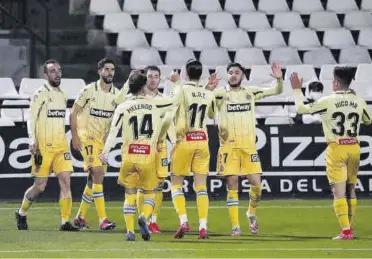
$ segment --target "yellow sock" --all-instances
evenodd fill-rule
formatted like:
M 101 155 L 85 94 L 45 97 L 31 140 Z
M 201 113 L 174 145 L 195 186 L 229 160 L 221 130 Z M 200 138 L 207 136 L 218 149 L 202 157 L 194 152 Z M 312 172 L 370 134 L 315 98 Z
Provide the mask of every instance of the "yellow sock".
M 101 184 L 93 184 L 93 186 L 92 188 L 94 201 L 97 211 L 97 212 L 100 222 L 106 218 L 105 203 L 103 189 L 103 185 Z
M 349 199 L 347 200 L 348 204 L 348 212 L 349 222 L 351 226 L 352 224 L 352 222 L 356 212 L 357 200 L 356 198 L 352 198 L 354 199 Z
M 131 232 L 134 233 L 134 224 L 136 211 L 135 206 L 136 208 L 136 194 L 125 194 L 125 199 L 123 208 L 123 212 L 127 230 L 127 232 Z
M 334 208 L 336 215 L 338 218 L 340 226 L 342 230 L 349 229 L 350 227 L 350 225 L 348 215 L 348 206 L 346 198 L 344 198 L 340 199 L 334 200 Z
M 250 199 L 249 203 L 248 214 L 251 216 L 255 216 L 256 212 L 256 207 L 257 209 L 261 196 L 262 188 L 261 184 L 256 186 L 251 185 L 250 192 Z
M 24 197 L 20 208 L 18 213 L 23 216 L 26 216 L 27 215 L 27 211 L 28 211 L 32 204 L 32 202 L 28 199 L 25 197 Z
M 160 209 L 162 205 L 163 197 L 163 193 L 161 188 L 160 192 L 159 189 L 155 194 L 155 206 L 152 215 L 151 222 L 155 222 L 157 221 L 157 217 L 159 213 Z
M 144 201 L 142 207 L 142 211 L 141 215 L 145 216 L 145 217 L 147 221 L 150 217 L 152 213 L 155 206 L 155 193 L 151 192 L 153 193 L 144 193 Z
M 142 213 L 142 207 L 144 200 L 144 196 L 143 191 L 142 189 L 138 189 L 137 192 L 136 198 L 137 206 L 138 214 L 141 215 Z
M 61 198 L 59 201 L 61 212 L 61 218 L 62 224 L 63 224 L 68 221 L 69 221 L 71 213 L 72 203 L 72 198 L 70 197 L 66 198 Z
M 198 185 L 200 186 L 196 186 L 197 202 L 198 213 L 200 226 L 199 228 L 207 228 L 207 222 L 208 214 L 209 202 L 207 189 L 206 185 Z
M 188 221 L 187 218 L 186 207 L 186 203 L 182 187 L 182 185 L 173 185 L 171 189 L 172 198 L 173 204 L 180 219 L 181 223 L 182 224 Z
M 227 200 L 227 204 L 232 227 L 233 229 L 239 227 L 240 227 L 239 220 L 239 205 L 238 190 L 228 190 Z
M 87 185 L 86 185 L 82 196 L 82 200 L 77 214 L 77 217 L 84 218 L 93 201 L 93 196 L 92 198 L 93 193 L 92 189 Z

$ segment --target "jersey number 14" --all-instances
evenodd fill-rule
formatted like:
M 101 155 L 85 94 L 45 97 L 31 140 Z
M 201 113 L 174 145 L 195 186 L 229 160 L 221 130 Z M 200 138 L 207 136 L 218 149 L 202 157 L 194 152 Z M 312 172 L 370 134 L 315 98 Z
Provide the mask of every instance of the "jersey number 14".
M 145 114 L 142 118 L 142 120 L 139 128 L 138 117 L 139 116 L 132 116 L 129 120 L 129 125 L 132 126 L 133 136 L 136 141 L 139 137 L 140 136 L 146 136 L 147 138 L 151 138 L 153 134 L 153 130 L 152 115 L 150 114 Z

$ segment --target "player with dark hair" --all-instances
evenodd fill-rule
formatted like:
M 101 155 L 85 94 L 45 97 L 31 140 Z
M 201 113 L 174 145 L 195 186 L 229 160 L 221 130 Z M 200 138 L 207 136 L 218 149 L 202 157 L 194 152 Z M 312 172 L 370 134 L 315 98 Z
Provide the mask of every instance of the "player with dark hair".
M 88 173 L 86 186 L 83 193 L 80 207 L 74 221 L 74 225 L 82 229 L 89 228 L 85 216 L 93 201 L 97 210 L 99 221 L 99 228 L 102 230 L 109 230 L 115 228 L 115 223 L 110 222 L 106 216 L 105 203 L 103 188 L 103 181 L 107 166 L 100 161 L 98 157 L 102 150 L 110 127 L 114 111 L 117 105 L 115 101 L 119 91 L 113 84 L 113 80 L 115 73 L 115 64 L 113 60 L 105 58 L 98 62 L 98 68 L 99 80 L 88 85 L 82 89 L 71 110 L 70 121 L 72 136 L 73 149 L 80 151 L 84 159 L 84 170 Z
M 65 121 L 67 98 L 65 94 L 59 87 L 61 82 L 62 70 L 57 60 L 47 60 L 44 64 L 44 74 L 45 82 L 32 97 L 30 107 L 30 116 L 27 123 L 28 134 L 30 141 L 29 147 L 32 155 L 32 166 L 31 173 L 34 179 L 34 184 L 25 192 L 21 207 L 15 212 L 18 230 L 28 230 L 27 217 L 27 213 L 30 207 L 35 200 L 46 188 L 49 175 L 53 172 L 57 176 L 60 187 L 60 198 L 59 202 L 61 209 L 61 231 L 77 231 L 80 229 L 75 227 L 70 223 L 70 219 L 72 204 L 70 185 L 70 175 L 73 170 L 71 156 L 65 132 Z
M 327 177 L 333 192 L 334 199 L 333 206 L 341 228 L 341 233 L 333 239 L 349 240 L 353 239 L 352 220 L 355 215 L 357 201 L 356 197 L 355 188 L 359 166 L 360 158 L 359 130 L 362 123 L 367 124 L 371 124 L 371 114 L 368 110 L 366 102 L 359 96 L 349 89 L 349 87 L 353 79 L 353 72 L 351 68 L 347 67 L 335 67 L 334 72 L 333 89 L 334 93 L 328 96 L 322 98 L 309 105 L 304 105 L 302 100 L 303 96 L 301 90 L 302 85 L 297 73 L 293 73 L 290 78 L 295 97 L 296 107 L 299 114 L 320 114 L 325 138 L 328 145 L 326 151 L 326 165 Z
M 119 105 L 115 112 L 110 131 L 104 148 L 100 157 L 101 161 L 107 161 L 108 153 L 113 145 L 120 127 L 122 127 L 123 144 L 122 147 L 122 162 L 118 182 L 121 185 L 125 187 L 125 199 L 123 209 L 124 216 L 127 228 L 127 241 L 135 241 L 134 226 L 134 221 L 136 204 L 137 188 L 142 188 L 144 195 L 144 199 L 143 203 L 137 205 L 142 207 L 138 222 L 142 238 L 147 242 L 150 238 L 150 233 L 148 229 L 147 223 L 155 205 L 155 193 L 159 183 L 159 179 L 154 168 L 156 165 L 156 151 L 159 140 L 163 139 L 171 122 L 173 114 L 173 110 L 177 108 L 180 98 L 180 86 L 176 83 L 175 90 L 175 97 L 172 99 L 156 99 L 151 97 L 147 97 L 145 92 L 147 77 L 139 71 L 134 71 L 128 79 L 128 84 L 131 94 L 124 102 Z M 171 82 L 177 82 L 181 79 L 178 74 L 173 74 L 171 78 Z
M 218 154 L 217 171 L 218 175 L 226 177 L 228 190 L 227 199 L 227 204 L 232 227 L 232 235 L 237 236 L 241 235 L 239 220 L 239 198 L 238 194 L 239 176 L 242 176 L 248 179 L 250 184 L 250 197 L 248 209 L 246 213 L 249 222 L 249 226 L 251 233 L 256 234 L 258 231 L 258 223 L 256 215 L 256 209 L 260 201 L 262 188 L 261 183 L 261 178 L 262 170 L 259 156 L 256 149 L 255 101 L 266 97 L 280 94 L 283 90 L 283 85 L 282 72 L 280 66 L 274 63 L 272 66 L 272 75 L 276 81 L 276 86 L 271 88 L 249 87 L 241 85 L 244 75 L 245 69 L 238 63 L 232 63 L 227 66 L 228 80 L 228 84 L 226 87 L 217 89 L 214 92 L 216 99 L 216 104 L 219 114 L 219 130 L 220 146 Z

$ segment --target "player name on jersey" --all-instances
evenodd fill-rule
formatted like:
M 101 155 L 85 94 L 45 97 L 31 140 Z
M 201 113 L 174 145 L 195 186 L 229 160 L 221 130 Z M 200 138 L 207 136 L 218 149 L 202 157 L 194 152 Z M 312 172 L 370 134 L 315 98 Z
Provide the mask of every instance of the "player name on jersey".
M 47 117 L 52 118 L 65 118 L 66 112 L 65 110 L 48 110 Z
M 111 111 L 102 110 L 93 108 L 91 108 L 90 111 L 90 115 L 97 117 L 106 118 L 111 118 L 113 116 L 113 112 Z
M 152 105 L 150 104 L 135 104 L 137 105 L 132 105 L 131 107 L 127 109 L 128 113 L 134 112 L 134 111 L 142 109 L 152 110 Z
M 251 105 L 250 103 L 247 103 L 243 104 L 228 104 L 227 107 L 227 111 L 230 112 L 243 112 L 250 111 L 251 109 Z
M 346 107 L 349 106 L 355 109 L 359 106 L 358 105 L 356 102 L 350 101 L 351 102 L 347 101 L 339 101 L 341 102 L 336 102 L 335 104 L 336 108 Z

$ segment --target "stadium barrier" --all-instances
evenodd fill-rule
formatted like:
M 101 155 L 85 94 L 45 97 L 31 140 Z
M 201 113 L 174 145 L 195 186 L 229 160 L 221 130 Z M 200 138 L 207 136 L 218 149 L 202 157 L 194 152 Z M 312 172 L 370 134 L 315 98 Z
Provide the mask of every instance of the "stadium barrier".
M 257 126 L 257 147 L 263 167 L 263 191 L 264 197 L 303 198 L 330 197 L 330 191 L 325 174 L 325 163 L 324 158 L 326 145 L 322 130 L 320 125 L 282 125 L 278 126 Z M 30 175 L 31 156 L 28 150 L 28 139 L 25 127 L 0 127 L 0 178 L 1 198 L 9 200 L 20 200 L 24 192 L 32 182 Z M 357 186 L 358 196 L 370 196 L 372 189 L 372 138 L 367 127 L 361 126 L 361 158 L 359 178 Z M 226 199 L 226 189 L 224 180 L 215 175 L 218 146 L 218 130 L 216 126 L 207 126 L 210 139 L 210 176 L 208 182 L 208 187 L 211 199 Z M 119 135 L 115 145 L 109 156 L 109 166 L 105 181 L 105 194 L 108 200 L 122 200 L 124 193 L 122 187 L 118 186 L 116 182 L 121 160 L 120 152 L 121 138 Z M 81 155 L 73 151 L 74 172 L 72 176 L 72 191 L 74 199 L 79 200 L 86 181 Z M 59 191 L 58 183 L 56 177 L 50 177 L 47 189 L 40 199 L 45 200 L 57 200 Z M 195 195 L 191 178 L 186 178 L 184 184 L 186 197 L 193 199 Z M 248 198 L 249 183 L 244 179 L 239 188 L 242 199 Z M 170 196 L 169 178 L 165 184 L 164 195 L 167 200 Z M 67 138 L 71 143 L 71 131 L 66 127 Z

